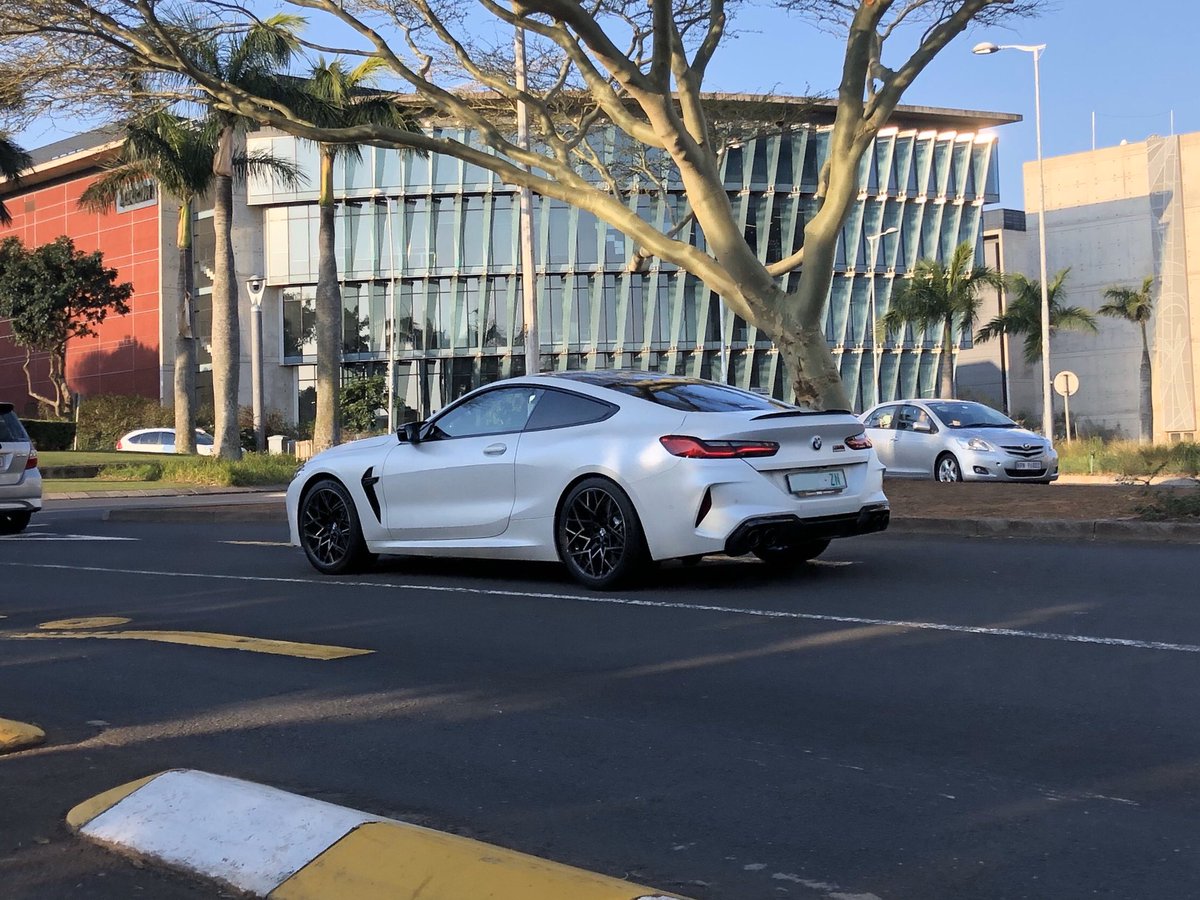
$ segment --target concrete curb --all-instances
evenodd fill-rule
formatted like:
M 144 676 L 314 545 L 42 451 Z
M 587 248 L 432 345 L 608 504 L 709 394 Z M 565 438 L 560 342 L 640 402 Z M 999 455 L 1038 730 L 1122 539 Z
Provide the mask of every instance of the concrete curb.
M 43 730 L 31 724 L 0 718 L 0 754 L 12 752 L 39 745 L 45 741 L 45 734 Z
M 1044 538 L 1062 540 L 1073 540 L 1194 544 L 1200 543 L 1200 524 L 1173 522 L 1146 522 L 1130 520 L 1031 520 L 987 518 L 961 520 L 917 517 L 892 517 L 886 533 L 903 534 L 925 534 L 968 537 Z
M 330 804 L 254 783 L 192 770 L 170 770 L 108 791 L 71 809 L 66 821 L 79 834 L 122 853 L 147 858 L 270 900 L 382 900 L 419 896 L 427 900 L 681 900 L 686 898 L 487 844 Z

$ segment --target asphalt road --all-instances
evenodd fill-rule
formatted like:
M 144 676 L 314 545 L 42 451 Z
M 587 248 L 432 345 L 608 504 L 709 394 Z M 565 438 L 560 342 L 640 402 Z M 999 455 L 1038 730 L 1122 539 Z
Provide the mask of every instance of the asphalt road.
M 1195 896 L 1200 881 L 1200 718 L 1200 594 L 1196 587 L 1197 548 L 878 536 L 836 543 L 824 560 L 787 576 L 753 562 L 710 561 L 692 569 L 664 566 L 640 590 L 600 596 L 577 589 L 555 567 L 391 560 L 364 576 L 341 580 L 319 577 L 275 524 L 104 522 L 100 506 L 45 513 L 25 537 L 0 539 L 0 716 L 41 724 L 47 746 L 0 759 L 0 896 L 26 898 L 188 898 L 218 896 L 216 888 L 129 863 L 70 837 L 62 819 L 73 804 L 123 782 L 168 768 L 187 767 L 230 775 L 473 837 L 700 898 L 1131 898 Z M 213 632 L 369 649 L 370 655 L 327 661 L 143 641 L 16 638 L 48 621 L 85 616 L 126 616 L 130 628 Z

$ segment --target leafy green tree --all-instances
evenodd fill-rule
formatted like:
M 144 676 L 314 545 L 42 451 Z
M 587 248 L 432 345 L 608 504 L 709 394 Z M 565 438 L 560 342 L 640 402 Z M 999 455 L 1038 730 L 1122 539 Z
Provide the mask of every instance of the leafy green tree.
M 1153 295 L 1154 276 L 1144 278 L 1141 288 L 1111 287 L 1106 290 L 1104 296 L 1108 301 L 1097 310 L 1100 315 L 1121 319 L 1137 325 L 1140 329 L 1142 341 L 1142 355 L 1140 369 L 1139 413 L 1140 441 L 1146 443 L 1153 439 L 1153 413 L 1152 370 L 1147 327 L 1154 311 L 1155 299 Z
M 0 242 L 0 317 L 9 318 L 14 342 L 25 349 L 24 367 L 30 396 L 52 407 L 56 416 L 68 416 L 72 409 L 72 400 L 66 377 L 66 349 L 69 339 L 96 335 L 95 328 L 112 312 L 123 315 L 129 312 L 128 301 L 134 292 L 131 283 L 117 283 L 117 270 L 104 266 L 101 252 L 86 253 L 76 250 L 70 238 L 64 236 L 30 251 L 15 237 Z M 55 394 L 47 396 L 35 392 L 31 367 L 34 352 L 45 352 L 49 358 L 49 378 Z
M 880 323 L 885 334 L 896 336 L 907 324 L 928 332 L 938 328 L 941 351 L 939 363 L 941 372 L 939 396 L 952 399 L 957 395 L 953 358 L 954 337 L 956 333 L 973 328 L 981 300 L 978 293 L 985 287 L 1001 287 L 1001 275 L 989 267 L 974 265 L 974 249 L 969 242 L 956 247 L 947 265 L 927 259 L 918 260 L 911 270 L 911 276 L 900 290 L 893 295 L 888 309 Z
M 179 203 L 176 239 L 178 263 L 176 310 L 178 324 L 175 347 L 174 384 L 175 428 L 177 453 L 195 453 L 195 404 L 196 338 L 194 332 L 195 279 L 193 253 L 193 221 L 197 200 L 209 192 L 216 178 L 213 167 L 218 140 L 212 123 L 195 123 L 161 110 L 126 123 L 125 138 L 117 161 L 81 195 L 80 206 L 102 212 L 114 207 L 121 193 L 154 179 L 163 191 Z M 295 166 L 265 153 L 234 153 L 231 166 L 236 176 L 265 175 L 292 183 L 296 178 Z
M 318 252 L 318 280 L 315 299 L 316 315 L 316 415 L 314 425 L 314 451 L 319 452 L 341 441 L 340 380 L 343 316 L 335 247 L 335 203 L 333 176 L 335 160 L 341 155 L 361 160 L 361 145 L 319 142 L 320 172 Z M 307 97 L 300 101 L 310 119 L 329 128 L 343 128 L 360 124 L 379 123 L 400 127 L 412 127 L 390 97 L 367 89 L 387 64 L 378 57 L 368 58 L 351 69 L 338 57 L 329 62 L 322 56 L 313 67 L 304 86 Z
M 0 177 L 14 184 L 18 182 L 23 171 L 31 167 L 32 163 L 31 159 L 26 152 L 4 134 L 0 132 Z M 2 200 L 0 200 L 0 225 L 9 225 L 12 221 L 11 215 Z
M 374 430 L 377 419 L 377 411 L 387 406 L 387 394 L 386 377 L 378 375 L 348 379 L 340 389 L 340 403 L 343 423 L 347 431 L 361 433 Z
M 212 316 L 212 352 L 216 455 L 229 459 L 240 459 L 241 451 L 238 423 L 239 372 L 240 366 L 239 293 L 232 239 L 235 147 L 239 135 L 252 127 L 253 122 L 234 108 L 213 103 L 209 107 L 209 123 L 216 133 L 216 149 L 212 162 L 213 224 L 216 242 L 213 270 Z M 214 80 L 250 95 L 275 98 L 283 92 L 281 72 L 299 46 L 297 37 L 304 21 L 299 15 L 275 14 L 243 31 L 222 29 L 206 30 L 183 28 L 181 37 L 170 44 L 200 77 Z
M 1031 365 L 1040 360 L 1042 349 L 1041 322 L 1041 283 L 1017 272 L 1007 279 L 1008 299 L 1004 313 L 995 317 L 978 331 L 974 340 L 983 343 L 1003 335 L 1024 337 L 1024 361 Z M 1065 295 L 1064 284 L 1070 270 L 1064 269 L 1055 274 L 1048 287 L 1050 333 L 1052 337 L 1059 330 L 1096 332 L 1097 328 L 1093 314 L 1082 307 L 1065 305 L 1062 301 Z

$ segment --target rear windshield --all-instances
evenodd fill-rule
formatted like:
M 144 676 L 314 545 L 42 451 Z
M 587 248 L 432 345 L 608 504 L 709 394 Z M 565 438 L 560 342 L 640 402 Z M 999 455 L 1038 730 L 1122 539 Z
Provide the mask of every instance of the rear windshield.
M 0 443 L 7 442 L 27 442 L 29 438 L 16 414 L 9 407 L 6 411 L 0 412 Z
M 758 411 L 769 412 L 783 412 L 794 411 L 800 408 L 775 399 L 725 385 L 702 381 L 682 380 L 646 379 L 648 380 L 612 381 L 606 384 L 608 388 L 681 411 L 692 412 Z

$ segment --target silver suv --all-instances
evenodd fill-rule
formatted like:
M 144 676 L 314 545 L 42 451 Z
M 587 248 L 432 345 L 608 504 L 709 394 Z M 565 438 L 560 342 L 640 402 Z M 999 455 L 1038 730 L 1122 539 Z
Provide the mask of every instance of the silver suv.
M 42 478 L 37 466 L 38 460 L 36 450 L 10 403 L 0 403 L 0 535 L 21 533 L 29 523 L 32 513 L 42 509 Z

